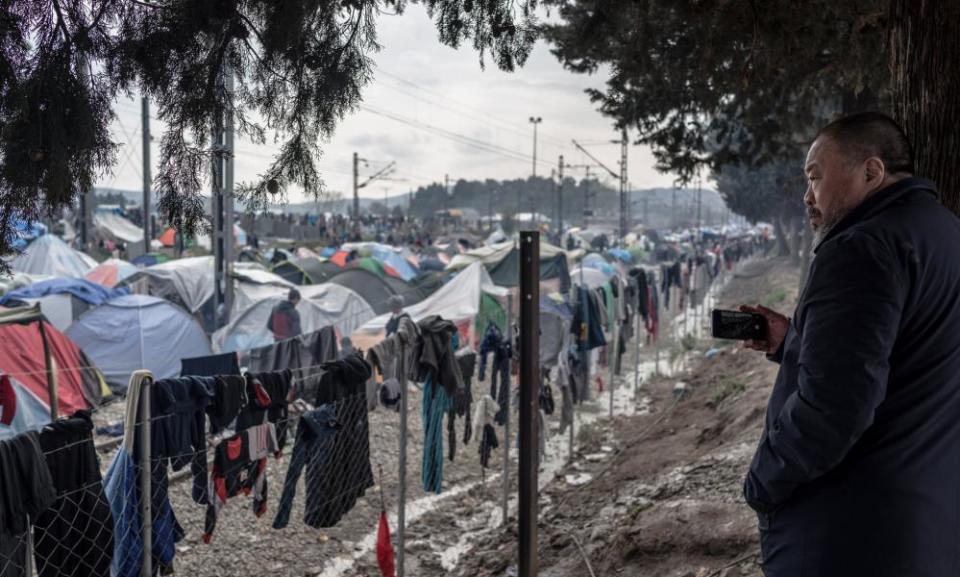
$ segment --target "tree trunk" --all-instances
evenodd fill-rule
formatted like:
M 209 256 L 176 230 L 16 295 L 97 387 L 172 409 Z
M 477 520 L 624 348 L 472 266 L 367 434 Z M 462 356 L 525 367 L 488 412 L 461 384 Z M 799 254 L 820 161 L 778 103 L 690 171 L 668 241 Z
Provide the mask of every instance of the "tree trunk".
M 801 238 L 803 224 L 800 218 L 791 215 L 789 222 L 790 238 L 789 242 L 790 248 L 790 260 L 792 265 L 799 267 L 801 263 L 802 237 Z
M 782 257 L 787 257 L 790 253 L 790 245 L 787 233 L 787 229 L 784 225 L 782 216 L 777 216 L 774 220 L 775 233 L 777 240 L 779 250 L 778 255 Z
M 917 157 L 916 174 L 934 180 L 941 191 L 943 203 L 955 213 L 960 214 L 960 132 L 960 48 L 960 2 L 953 0 L 891 0 L 890 27 L 890 57 L 893 86 L 893 102 L 895 114 L 911 141 Z

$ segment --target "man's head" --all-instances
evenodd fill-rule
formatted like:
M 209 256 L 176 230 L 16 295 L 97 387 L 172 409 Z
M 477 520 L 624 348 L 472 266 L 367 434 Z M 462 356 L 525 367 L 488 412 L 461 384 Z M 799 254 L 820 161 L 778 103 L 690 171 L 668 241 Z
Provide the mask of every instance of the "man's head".
M 391 312 L 395 315 L 399 314 L 403 310 L 404 304 L 404 298 L 400 295 L 394 295 L 389 298 L 388 302 Z
M 904 132 L 894 120 L 883 114 L 875 112 L 863 112 L 840 118 L 821 129 L 808 152 L 805 167 L 808 184 L 804 199 L 816 243 L 820 242 L 833 227 L 871 195 L 892 183 L 913 174 L 914 161 L 912 149 Z
M 296 305 L 300 302 L 301 296 L 298 290 L 291 288 L 288 294 L 288 301 Z

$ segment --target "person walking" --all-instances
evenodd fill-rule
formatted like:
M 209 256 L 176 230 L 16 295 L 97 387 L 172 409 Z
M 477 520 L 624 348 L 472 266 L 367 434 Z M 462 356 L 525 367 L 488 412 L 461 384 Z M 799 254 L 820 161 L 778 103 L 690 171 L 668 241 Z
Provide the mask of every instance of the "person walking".
M 272 309 L 271 314 L 268 320 L 267 327 L 273 334 L 275 340 L 280 341 L 300 335 L 302 331 L 301 326 L 299 313 L 296 308 L 302 298 L 298 290 L 291 288 L 288 294 L 287 300 L 280 302 Z
M 746 343 L 781 365 L 768 405 L 764 430 L 744 483 L 744 499 L 758 513 L 763 570 L 767 577 L 938 577 L 960 574 L 960 307 L 960 220 L 939 202 L 935 183 L 913 176 L 914 156 L 903 130 L 890 117 L 877 113 L 861 113 L 836 120 L 821 130 L 808 151 L 805 170 L 809 182 L 804 199 L 814 238 L 814 259 L 792 319 L 761 306 L 741 308 L 764 315 L 769 323 L 766 340 Z

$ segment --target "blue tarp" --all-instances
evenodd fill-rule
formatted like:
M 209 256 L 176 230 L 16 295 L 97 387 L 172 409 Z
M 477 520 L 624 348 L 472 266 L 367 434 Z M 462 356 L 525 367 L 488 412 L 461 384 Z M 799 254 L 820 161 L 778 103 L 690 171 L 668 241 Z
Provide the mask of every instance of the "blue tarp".
M 20 250 L 24 249 L 30 241 L 42 235 L 47 234 L 48 230 L 46 226 L 39 222 L 29 222 L 19 219 L 14 219 L 13 226 L 17 233 L 17 237 L 13 239 L 12 244 L 13 248 Z
M 615 268 L 600 255 L 595 253 L 593 253 L 584 257 L 581 263 L 581 266 L 601 271 L 608 279 L 616 274 Z
M 0 305 L 5 306 L 11 301 L 16 300 L 31 299 L 58 294 L 69 294 L 91 305 L 95 306 L 114 298 L 129 294 L 130 290 L 128 287 L 109 289 L 99 284 L 84 279 L 68 278 L 58 278 L 38 282 L 22 288 L 14 290 L 0 298 Z
M 615 248 L 607 251 L 607 254 L 625 263 L 629 264 L 633 262 L 633 256 L 628 250 Z

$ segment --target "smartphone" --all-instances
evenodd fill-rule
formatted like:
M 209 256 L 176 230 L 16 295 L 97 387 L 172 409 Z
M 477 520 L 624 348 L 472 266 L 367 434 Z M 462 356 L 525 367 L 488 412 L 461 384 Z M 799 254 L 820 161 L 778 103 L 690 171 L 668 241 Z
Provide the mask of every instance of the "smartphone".
M 765 340 L 767 331 L 766 320 L 761 314 L 727 310 L 715 309 L 712 312 L 712 334 L 714 338 L 739 340 Z

